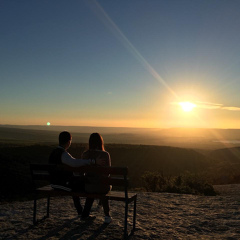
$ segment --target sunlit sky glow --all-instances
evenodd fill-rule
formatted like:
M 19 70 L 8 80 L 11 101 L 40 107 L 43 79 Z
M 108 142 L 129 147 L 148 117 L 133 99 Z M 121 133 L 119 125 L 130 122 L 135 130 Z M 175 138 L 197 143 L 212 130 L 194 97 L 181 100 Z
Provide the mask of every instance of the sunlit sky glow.
M 192 111 L 196 106 L 194 103 L 188 102 L 179 102 L 179 105 L 182 107 L 183 111 L 188 112 Z
M 46 125 L 49 121 L 51 125 L 65 125 L 166 128 L 173 127 L 239 128 L 240 124 L 240 54 L 240 14 L 240 1 L 212 0 L 190 0 L 154 1 L 140 0 L 90 1 L 44 0 L 39 1 L 21 0 L 1 0 L 0 5 L 0 79 L 1 83 L 0 94 L 0 124 Z M 184 111 L 179 103 L 188 102 L 195 106 L 190 111 Z

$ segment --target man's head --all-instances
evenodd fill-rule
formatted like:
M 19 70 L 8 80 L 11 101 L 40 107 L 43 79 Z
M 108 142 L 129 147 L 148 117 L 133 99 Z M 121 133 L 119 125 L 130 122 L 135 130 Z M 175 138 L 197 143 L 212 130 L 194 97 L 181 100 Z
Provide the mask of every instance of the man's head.
M 66 131 L 64 131 L 60 133 L 59 136 L 59 145 L 65 148 L 66 150 L 71 144 L 72 137 L 70 133 Z

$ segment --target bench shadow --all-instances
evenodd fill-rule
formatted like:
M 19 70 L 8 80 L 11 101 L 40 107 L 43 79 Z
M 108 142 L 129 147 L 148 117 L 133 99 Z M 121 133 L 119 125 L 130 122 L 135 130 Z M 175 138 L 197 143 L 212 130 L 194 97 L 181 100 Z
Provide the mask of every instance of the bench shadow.
M 81 229 L 78 227 L 74 228 L 69 231 L 63 236 L 60 238 L 58 239 L 60 240 L 69 239 L 76 235 L 77 235 L 77 238 L 75 239 L 81 239 L 81 238 L 85 231 L 87 231 L 90 226 L 93 223 L 91 222 L 86 223 L 88 224 L 84 224 L 84 229 L 79 230 Z M 94 233 L 89 237 L 85 239 L 89 240 L 93 240 L 97 238 L 107 227 L 109 225 L 105 224 L 100 225 L 98 228 L 94 230 Z
M 50 238 L 58 235 L 60 231 L 62 231 L 64 228 L 69 229 L 65 234 L 66 235 L 59 236 L 59 240 L 74 239 L 81 239 L 81 237 L 90 229 L 88 228 L 92 229 L 90 231 L 93 232 L 92 235 L 86 238 L 86 240 L 93 240 L 97 238 L 108 226 L 108 224 L 104 224 L 104 223 L 97 228 L 98 229 L 94 229 L 94 233 L 92 227 L 94 220 L 85 222 L 77 222 L 75 221 L 80 219 L 78 218 L 80 217 L 76 217 L 66 221 L 66 222 L 59 226 L 49 231 L 46 235 L 36 239 L 39 240 L 46 240 Z M 44 220 L 44 219 L 39 220 L 36 225 L 30 225 L 28 228 L 18 231 L 16 235 L 11 238 L 12 240 L 16 237 L 18 238 L 23 235 L 34 229 L 37 225 L 41 224 Z M 74 224 L 78 226 L 72 227 L 71 225 L 75 222 L 77 223 Z M 132 239 L 132 234 L 130 234 L 128 238 L 128 239 Z
M 59 240 L 71 239 L 75 239 L 74 236 L 77 236 L 76 239 L 81 239 L 81 237 L 85 232 L 89 230 L 89 229 L 93 223 L 93 221 L 81 222 L 75 227 L 73 228 L 71 228 L 71 224 L 80 218 L 76 217 L 67 221 L 63 224 L 60 226 L 55 228 L 48 232 L 45 236 L 38 238 L 38 240 L 46 240 L 57 235 L 61 231 L 65 228 L 69 228 L 69 229 L 65 235 L 59 237 Z M 87 238 L 87 240 L 91 240 L 96 239 L 97 236 L 101 234 L 108 225 L 107 224 L 103 224 L 100 226 L 95 230 L 94 231 L 93 235 Z M 35 226 L 31 226 L 31 230 L 33 227 Z M 24 231 L 27 232 L 27 231 L 28 230 Z
M 16 233 L 11 237 L 7 238 L 5 238 L 9 240 L 17 238 L 23 235 L 34 228 L 34 225 L 30 225 L 30 226 L 24 229 L 16 230 Z
M 69 220 L 60 226 L 56 228 L 51 231 L 46 235 L 42 237 L 38 238 L 38 240 L 43 240 L 55 235 L 58 232 L 64 228 L 69 226 L 70 224 L 80 218 L 76 217 L 74 218 Z M 43 222 L 46 218 L 45 217 L 37 221 L 36 225 L 28 225 L 30 226 L 24 229 L 18 230 L 17 230 L 15 235 L 14 235 L 10 238 L 5 238 L 8 239 L 13 239 L 18 238 L 22 236 L 32 230 L 37 226 Z
M 80 218 L 76 217 L 75 218 L 67 220 L 65 223 L 60 226 L 55 228 L 48 232 L 45 236 L 38 238 L 38 240 L 44 240 L 49 239 L 49 238 L 54 236 L 58 234 L 58 232 L 59 232 L 63 229 L 69 227 L 70 227 L 70 225 L 74 222 Z
M 96 239 L 97 236 L 101 234 L 104 230 L 105 229 L 107 228 L 108 224 L 103 224 L 97 229 L 96 230 L 93 235 L 86 239 L 89 240 Z

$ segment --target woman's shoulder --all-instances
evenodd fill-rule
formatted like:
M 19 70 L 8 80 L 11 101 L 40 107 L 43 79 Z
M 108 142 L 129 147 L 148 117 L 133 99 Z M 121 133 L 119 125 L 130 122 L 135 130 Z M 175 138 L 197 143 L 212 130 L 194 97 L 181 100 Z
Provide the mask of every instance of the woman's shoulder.
M 109 155 L 109 153 L 107 151 L 103 150 L 92 150 L 94 151 L 96 155 L 103 157 L 105 156 L 108 157 Z
M 108 152 L 104 150 L 100 150 L 96 149 L 97 150 L 92 150 L 100 153 L 104 153 L 109 154 Z
M 107 151 L 103 150 L 99 150 L 95 151 L 98 152 L 98 157 L 105 160 L 106 162 L 105 161 L 105 166 L 111 166 L 111 160 L 110 155 Z

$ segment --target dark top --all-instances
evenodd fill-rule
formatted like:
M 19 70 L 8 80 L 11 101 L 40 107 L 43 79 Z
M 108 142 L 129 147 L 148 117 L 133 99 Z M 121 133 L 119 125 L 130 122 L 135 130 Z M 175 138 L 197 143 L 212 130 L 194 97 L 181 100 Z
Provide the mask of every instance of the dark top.
M 55 167 L 52 168 L 50 172 L 51 180 L 51 184 L 57 185 L 61 185 L 66 186 L 67 184 L 70 180 L 73 175 L 72 172 L 66 171 L 62 169 L 61 168 L 62 162 L 61 157 L 63 153 L 66 151 L 62 148 L 58 147 L 59 148 L 54 149 L 50 155 L 49 158 L 49 163 L 51 164 L 55 164 Z

